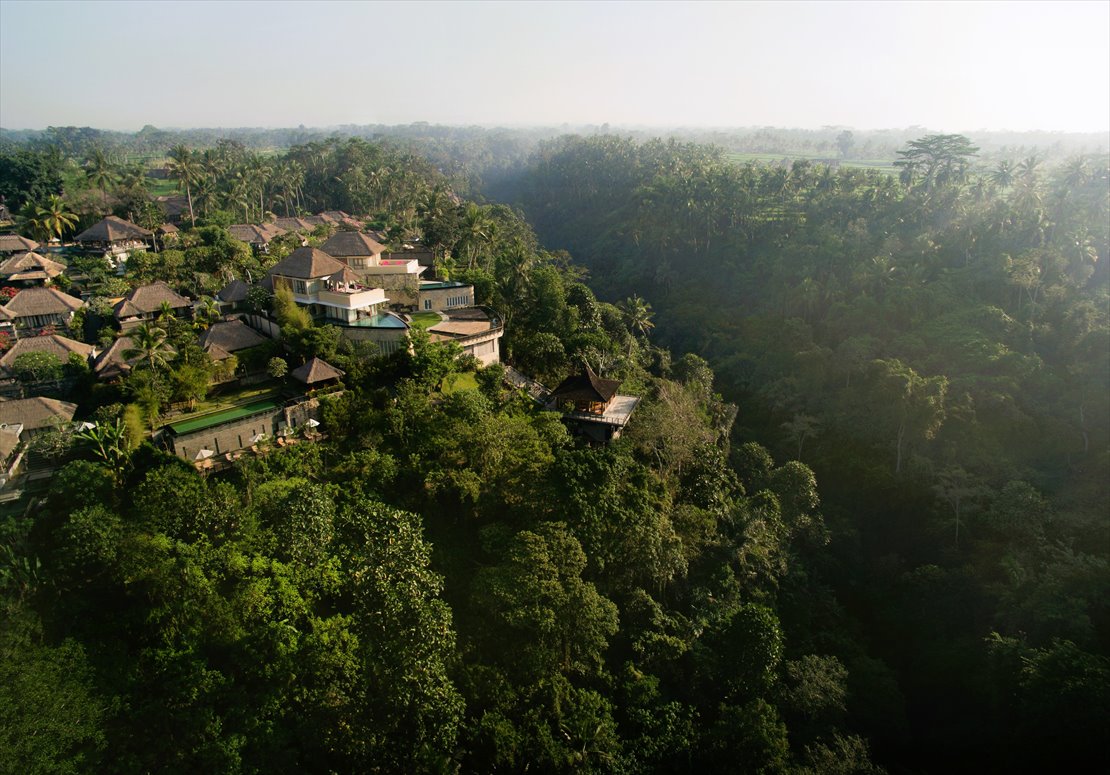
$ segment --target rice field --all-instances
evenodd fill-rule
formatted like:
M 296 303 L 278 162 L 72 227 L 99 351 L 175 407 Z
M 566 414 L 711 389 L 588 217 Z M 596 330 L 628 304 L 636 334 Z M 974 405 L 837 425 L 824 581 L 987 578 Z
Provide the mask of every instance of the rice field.
M 725 157 L 737 164 L 753 163 L 760 164 L 772 164 L 781 162 L 785 160 L 807 160 L 817 163 L 833 161 L 843 167 L 873 169 L 897 175 L 898 170 L 894 165 L 894 159 L 859 159 L 841 160 L 833 157 L 810 153 L 754 153 L 728 152 Z

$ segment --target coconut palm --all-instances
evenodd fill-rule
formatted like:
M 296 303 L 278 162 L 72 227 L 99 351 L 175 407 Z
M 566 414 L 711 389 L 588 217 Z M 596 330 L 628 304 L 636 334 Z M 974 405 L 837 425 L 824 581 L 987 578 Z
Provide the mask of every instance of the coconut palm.
M 210 296 L 205 295 L 200 297 L 194 307 L 194 324 L 196 328 L 206 329 L 213 323 L 220 319 L 221 315 L 218 302 Z
M 49 239 L 45 224 L 39 213 L 39 208 L 32 202 L 28 200 L 22 208 L 19 214 L 20 220 L 22 224 L 21 228 L 27 235 L 36 240 L 43 243 L 47 243 Z
M 1015 171 L 1013 162 L 1006 160 L 1001 160 L 996 166 L 989 175 L 991 183 L 1001 189 L 1006 189 L 1013 185 L 1015 178 Z
M 625 318 L 626 325 L 633 334 L 638 334 L 646 339 L 649 332 L 655 327 L 651 319 L 654 314 L 649 303 L 637 295 L 635 295 L 617 304 Z M 628 355 L 631 356 L 634 338 L 630 338 Z
M 66 205 L 58 195 L 51 194 L 45 203 L 36 208 L 37 219 L 48 239 L 56 237 L 60 242 L 65 231 L 72 229 L 77 223 L 77 215 L 67 210 Z
M 469 269 L 475 268 L 477 253 L 480 245 L 490 240 L 494 232 L 495 224 L 485 211 L 478 205 L 472 203 L 467 205 L 463 218 L 463 236 L 462 241 L 467 247 Z
M 164 329 L 144 322 L 132 330 L 128 335 L 132 342 L 132 347 L 125 349 L 122 356 L 129 361 L 134 360 L 137 365 L 144 365 L 156 375 L 158 371 L 167 367 L 173 356 L 174 350 L 167 340 L 167 333 Z
M 178 190 L 184 187 L 187 196 L 191 225 L 195 228 L 195 216 L 193 208 L 192 187 L 201 176 L 201 170 L 195 156 L 185 144 L 179 144 L 171 149 L 168 154 L 170 159 L 169 170 L 171 177 L 178 181 Z
M 89 182 L 101 192 L 103 207 L 107 210 L 107 189 L 117 179 L 116 166 L 108 155 L 101 148 L 97 147 L 92 150 L 85 164 L 85 173 Z

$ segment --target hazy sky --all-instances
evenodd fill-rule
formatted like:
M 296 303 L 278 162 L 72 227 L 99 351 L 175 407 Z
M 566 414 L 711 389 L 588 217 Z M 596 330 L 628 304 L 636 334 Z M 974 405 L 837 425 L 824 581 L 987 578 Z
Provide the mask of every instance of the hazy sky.
M 415 122 L 498 125 L 598 124 L 668 126 L 748 126 L 885 128 L 918 125 L 941 131 L 988 129 L 1098 131 L 1110 129 L 1110 2 L 883 3 L 789 2 L 483 2 L 333 2 L 0 2 L 0 125 L 11 129 L 66 125 L 135 130 L 147 123 L 162 127 L 305 126 Z

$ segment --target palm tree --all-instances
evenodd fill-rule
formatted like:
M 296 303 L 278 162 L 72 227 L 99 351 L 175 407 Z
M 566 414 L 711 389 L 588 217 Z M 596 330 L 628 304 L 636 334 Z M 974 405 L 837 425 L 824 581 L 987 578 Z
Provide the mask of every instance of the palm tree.
M 247 160 L 245 171 L 245 178 L 251 192 L 258 191 L 259 212 L 258 217 L 259 222 L 263 221 L 266 210 L 265 203 L 265 193 L 272 171 L 271 167 L 262 156 L 253 153 Z
M 111 471 L 117 484 L 121 483 L 130 459 L 130 451 L 127 441 L 126 428 L 118 417 L 112 424 L 102 422 L 82 431 L 76 432 L 74 436 L 89 443 L 95 455 L 100 458 Z
M 65 204 L 58 195 L 51 194 L 44 205 L 39 206 L 36 211 L 37 219 L 46 235 L 48 240 L 56 236 L 60 242 L 65 231 L 71 229 L 76 225 L 78 216 L 74 213 L 68 211 Z
M 107 210 L 107 188 L 116 180 L 116 168 L 110 157 L 100 148 L 96 147 L 92 151 L 85 164 L 85 174 L 90 183 L 101 191 L 103 207 Z
M 195 218 L 192 197 L 192 185 L 200 178 L 200 169 L 195 157 L 187 146 L 180 144 L 171 149 L 168 154 L 170 159 L 169 170 L 171 176 L 178 181 L 178 191 L 184 186 L 187 196 L 191 224 L 195 229 Z
M 194 308 L 195 312 L 194 326 L 198 328 L 206 329 L 214 322 L 218 320 L 221 316 L 219 305 L 213 297 L 205 295 L 200 297 Z
M 49 240 L 49 235 L 46 229 L 45 223 L 39 214 L 39 209 L 32 201 L 27 201 L 20 211 L 20 218 L 22 222 L 22 228 L 30 237 L 46 244 Z
M 468 249 L 468 269 L 474 269 L 479 245 L 483 242 L 489 240 L 492 236 L 495 225 L 484 210 L 478 205 L 471 203 L 467 207 L 463 217 L 463 239 Z
M 1006 189 L 1013 185 L 1015 178 L 1015 171 L 1013 163 L 1008 160 L 1004 160 L 997 163 L 995 169 L 990 172 L 990 181 L 1000 189 Z
M 654 314 L 649 303 L 637 295 L 635 295 L 617 304 L 624 314 L 626 325 L 633 334 L 639 334 L 646 339 L 649 331 L 654 328 L 654 324 L 651 320 Z M 631 357 L 634 336 L 629 343 L 629 357 Z
M 1018 164 L 1016 170 L 1019 178 L 1026 184 L 1031 186 L 1037 184 L 1039 175 L 1038 168 L 1043 160 L 1039 158 L 1035 153 Z
M 167 342 L 167 332 L 162 328 L 143 322 L 128 334 L 133 346 L 124 350 L 123 356 L 127 361 L 135 360 L 137 365 L 146 365 L 155 376 L 160 369 L 166 368 L 174 353 L 172 346 Z

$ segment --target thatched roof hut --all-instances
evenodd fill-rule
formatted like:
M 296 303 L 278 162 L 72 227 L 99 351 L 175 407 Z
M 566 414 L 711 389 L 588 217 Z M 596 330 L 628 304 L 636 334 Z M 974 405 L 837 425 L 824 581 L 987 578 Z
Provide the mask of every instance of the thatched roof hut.
M 359 232 L 343 231 L 338 232 L 321 245 L 320 249 L 329 255 L 339 258 L 357 257 L 362 258 L 380 256 L 385 247 L 367 235 Z
M 74 239 L 77 243 L 100 244 L 110 244 L 122 242 L 145 241 L 152 237 L 152 232 L 137 225 L 116 216 L 108 216 L 79 234 Z
M 314 357 L 307 362 L 290 373 L 291 377 L 309 386 L 335 380 L 339 380 L 345 373 L 317 357 Z
M 41 396 L 0 402 L 0 424 L 10 426 L 19 424 L 23 426 L 25 431 L 29 431 L 46 428 L 57 423 L 65 423 L 71 421 L 77 409 L 75 404 Z
M 597 411 L 598 407 L 607 404 L 617 392 L 620 386 L 620 381 L 601 379 L 587 365 L 584 373 L 572 375 L 563 380 L 551 393 L 550 400 L 557 405 L 567 401 L 572 402 L 581 410 L 588 411 Z
M 59 335 L 46 335 L 18 339 L 10 349 L 0 357 L 0 369 L 10 371 L 16 360 L 20 355 L 30 352 L 46 352 L 56 355 L 64 364 L 68 359 L 71 353 L 75 353 L 86 359 L 94 357 L 97 352 L 93 346 Z
M 53 288 L 32 287 L 19 291 L 5 307 L 0 308 L 0 319 L 16 321 L 25 318 L 57 316 L 63 320 L 68 320 L 72 313 L 85 305 L 83 301 Z
M 153 315 L 161 310 L 164 302 L 175 311 L 192 308 L 192 302 L 175 291 L 163 281 L 157 281 L 152 284 L 141 286 L 132 290 L 115 306 L 114 313 L 117 320 Z
M 0 264 L 0 277 L 12 282 L 45 281 L 56 277 L 63 273 L 66 266 L 34 252 L 27 252 L 14 255 Z
M 16 234 L 0 234 L 0 253 L 16 253 L 33 251 L 41 247 L 40 244 L 32 240 Z
M 268 272 L 268 276 L 278 276 L 301 279 L 310 279 L 327 278 L 344 269 L 344 264 L 321 250 L 311 247 L 303 247 L 295 250 L 287 257 L 271 268 Z
M 214 349 L 229 354 L 233 354 L 238 351 L 264 344 L 270 340 L 239 320 L 230 320 L 212 324 L 200 337 L 199 341 L 202 348 L 210 351 Z M 214 360 L 218 360 L 215 352 L 210 352 Z

